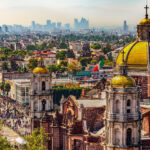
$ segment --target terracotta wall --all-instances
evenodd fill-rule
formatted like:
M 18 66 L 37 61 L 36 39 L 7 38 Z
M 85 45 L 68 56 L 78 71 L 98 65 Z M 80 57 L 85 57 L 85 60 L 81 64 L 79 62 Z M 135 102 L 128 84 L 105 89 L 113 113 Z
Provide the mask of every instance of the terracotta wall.
M 150 135 L 150 114 L 147 115 L 143 117 L 142 126 L 142 130 L 147 133 L 146 134 L 146 135 Z

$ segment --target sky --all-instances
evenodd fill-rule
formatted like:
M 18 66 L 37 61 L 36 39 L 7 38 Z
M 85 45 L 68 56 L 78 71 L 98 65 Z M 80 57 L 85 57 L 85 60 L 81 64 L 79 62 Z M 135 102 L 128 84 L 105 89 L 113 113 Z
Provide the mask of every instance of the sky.
M 45 24 L 47 19 L 49 19 L 53 21 L 53 22 L 57 22 L 61 21 L 64 25 L 66 23 L 70 23 L 73 25 L 74 18 L 82 19 L 80 17 L 84 17 L 89 20 L 91 28 L 93 26 L 120 26 L 122 25 L 124 20 L 127 20 L 128 25 L 136 25 L 143 17 L 144 19 L 145 12 L 144 7 L 146 4 L 146 0 L 0 0 L 0 25 L 5 24 L 9 25 L 16 24 L 21 24 L 26 26 L 30 25 L 32 20 L 36 21 L 36 22 L 41 24 Z M 150 0 L 149 1 L 148 3 L 150 7 Z M 149 9 L 149 13 L 150 15 L 150 11 Z

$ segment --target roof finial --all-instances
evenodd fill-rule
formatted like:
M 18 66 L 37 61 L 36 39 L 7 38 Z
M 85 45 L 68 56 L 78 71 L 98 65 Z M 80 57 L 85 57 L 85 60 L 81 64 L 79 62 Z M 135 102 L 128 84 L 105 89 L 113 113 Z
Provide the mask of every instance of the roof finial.
M 146 1 L 146 7 L 143 7 L 146 9 L 146 13 L 145 18 L 148 19 L 148 9 L 149 9 L 148 5 L 148 1 Z
M 122 53 L 122 62 L 124 63 L 125 62 L 124 58 L 124 54 L 125 54 L 124 50 L 120 53 Z

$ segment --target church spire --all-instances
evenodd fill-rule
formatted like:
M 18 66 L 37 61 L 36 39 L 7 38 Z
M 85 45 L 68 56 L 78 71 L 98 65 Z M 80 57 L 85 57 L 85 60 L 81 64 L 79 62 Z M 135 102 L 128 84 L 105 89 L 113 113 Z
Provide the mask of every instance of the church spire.
M 146 9 L 146 13 L 145 18 L 148 19 L 148 10 L 149 8 L 147 4 L 146 3 L 146 7 L 143 7 Z

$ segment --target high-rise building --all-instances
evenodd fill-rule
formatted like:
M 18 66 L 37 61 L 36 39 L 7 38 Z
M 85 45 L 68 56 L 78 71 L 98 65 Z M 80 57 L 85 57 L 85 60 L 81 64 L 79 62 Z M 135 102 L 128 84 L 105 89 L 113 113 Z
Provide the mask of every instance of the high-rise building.
M 64 25 L 64 28 L 68 30 L 70 29 L 70 24 L 68 23 Z
M 123 31 L 126 32 L 128 31 L 128 27 L 127 22 L 125 19 L 123 26 Z
M 51 26 L 51 20 L 47 20 L 46 23 L 47 26 Z
M 60 22 L 57 23 L 57 28 L 60 29 L 61 29 L 62 25 L 62 23 Z
M 78 19 L 75 18 L 74 21 L 74 28 L 77 29 L 79 28 L 79 24 Z
M 8 32 L 8 28 L 7 25 L 2 25 L 2 30 L 4 33 Z
M 32 21 L 32 29 L 35 29 L 36 25 L 35 21 Z
M 81 18 L 81 20 L 79 22 L 78 19 L 74 19 L 74 28 L 78 30 L 83 29 L 89 29 L 89 21 L 84 18 Z

